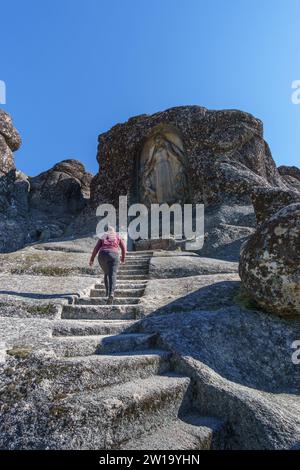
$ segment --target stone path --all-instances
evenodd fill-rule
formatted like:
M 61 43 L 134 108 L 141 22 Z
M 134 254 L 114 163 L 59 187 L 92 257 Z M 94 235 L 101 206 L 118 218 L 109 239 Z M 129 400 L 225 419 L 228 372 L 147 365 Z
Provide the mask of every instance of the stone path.
M 223 424 L 216 419 L 201 417 L 193 407 L 193 389 L 190 378 L 176 373 L 170 352 L 160 349 L 156 335 L 144 334 L 138 331 L 137 324 L 143 313 L 139 303 L 144 292 L 149 274 L 149 264 L 152 252 L 128 252 L 126 263 L 120 267 L 114 305 L 106 305 L 104 284 L 96 284 L 88 296 L 75 299 L 73 304 L 64 306 L 61 319 L 54 324 L 53 337 L 55 352 L 62 360 L 65 368 L 75 368 L 78 372 L 78 380 L 70 382 L 68 397 L 60 400 L 59 406 L 60 414 L 67 415 L 69 424 L 64 426 L 63 431 L 66 436 L 66 448 L 164 449 L 206 449 L 217 447 L 222 434 Z M 74 433 L 74 426 L 79 429 L 81 433 Z

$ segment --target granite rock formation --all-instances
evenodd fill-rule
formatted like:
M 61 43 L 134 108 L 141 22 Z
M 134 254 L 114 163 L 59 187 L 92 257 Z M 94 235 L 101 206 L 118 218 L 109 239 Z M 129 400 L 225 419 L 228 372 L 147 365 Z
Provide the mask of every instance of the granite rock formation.
M 185 202 L 205 204 L 205 227 L 206 237 L 204 247 L 200 254 L 204 256 L 220 256 L 224 259 L 237 260 L 241 245 L 247 236 L 252 233 L 256 224 L 251 198 L 254 188 L 278 188 L 288 190 L 287 184 L 279 173 L 273 160 L 268 145 L 264 140 L 262 122 L 251 115 L 237 110 L 212 111 L 198 106 L 175 107 L 152 115 L 141 115 L 130 119 L 125 123 L 116 125 L 109 131 L 99 136 L 98 156 L 99 172 L 91 182 L 91 202 L 94 207 L 103 202 L 109 202 L 117 205 L 119 195 L 127 196 L 129 205 L 136 202 L 177 202 Z M 174 181 L 174 187 L 170 188 L 172 177 Z M 170 175 L 164 178 L 164 174 Z
M 29 177 L 16 169 L 12 152 L 18 149 L 21 144 L 21 139 L 11 120 L 10 116 L 0 109 L 0 252 L 14 251 L 29 243 L 63 236 L 68 226 L 88 204 L 92 175 L 86 172 L 83 165 L 79 161 L 70 159 L 57 164 L 51 169 L 35 177 Z
M 21 138 L 18 132 L 14 127 L 11 118 L 8 113 L 0 109 L 0 178 L 2 175 L 6 175 L 11 171 L 15 170 L 15 166 L 14 162 L 13 153 L 15 151 L 20 147 L 21 143 Z
M 300 407 L 299 392 L 300 368 L 292 360 L 292 343 L 298 339 L 299 322 L 266 314 L 246 301 L 235 264 L 179 252 L 134 253 L 121 268 L 116 306 L 104 305 L 97 267 L 86 269 L 87 259 L 96 241 L 90 237 L 70 240 L 38 244 L 14 253 L 0 254 L 0 315 L 1 319 L 0 342 L 5 360 L 0 366 L 0 449 L 142 449 L 189 450 L 203 448 L 230 449 L 297 449 L 300 444 Z M 150 275 L 146 281 L 145 271 L 149 261 Z M 133 273 L 138 271 L 145 273 L 134 279 Z
M 83 164 L 76 160 L 71 159 L 62 161 L 49 170 L 35 177 L 30 178 L 30 207 L 38 210 L 42 209 L 56 215 L 68 213 L 71 214 L 77 213 L 85 207 L 85 202 L 89 199 L 90 191 L 91 174 L 85 172 Z
M 291 188 L 292 190 L 296 190 L 300 192 L 300 169 L 294 166 L 281 166 L 277 168 L 279 172 L 287 186 Z
M 277 212 L 282 208 L 288 205 L 295 203 L 300 202 L 300 192 L 293 190 L 278 188 L 261 187 L 263 188 L 254 188 L 252 195 L 252 202 L 253 204 L 257 222 L 259 224 L 263 222 L 269 218 Z
M 273 160 L 268 146 L 263 138 L 263 123 L 251 115 L 237 110 L 211 111 L 198 106 L 187 106 L 174 108 L 151 115 L 142 115 L 129 119 L 126 123 L 116 125 L 109 131 L 99 136 L 98 159 L 100 170 L 92 182 L 92 202 L 96 204 L 102 201 L 116 203 L 119 194 L 128 196 L 132 202 L 139 202 L 140 197 L 139 176 L 140 164 L 145 146 L 154 135 L 164 135 L 166 140 L 177 139 L 177 152 L 182 154 L 181 158 L 185 160 L 189 190 L 189 202 L 210 204 L 223 202 L 229 196 L 234 199 L 249 201 L 253 186 L 285 186 Z M 115 186 L 119 188 L 118 195 L 115 191 Z
M 284 207 L 260 225 L 254 234 L 242 249 L 239 268 L 240 276 L 245 287 L 261 308 L 269 312 L 283 316 L 300 317 L 300 202 Z
M 6 159 L 1 205 L 0 252 L 19 248 L 27 241 L 41 241 L 14 253 L 0 254 L 0 405 L 1 449 L 217 449 L 300 449 L 299 365 L 293 358 L 293 344 L 299 340 L 299 205 L 296 187 L 290 185 L 291 180 L 278 172 L 263 137 L 261 121 L 238 111 L 209 111 L 195 106 L 170 110 L 151 116 L 140 116 L 114 128 L 100 138 L 99 155 L 101 171 L 92 182 L 93 205 L 88 204 L 90 179 L 79 162 L 68 159 L 33 179 L 15 170 L 12 160 Z M 114 198 L 120 194 L 129 196 L 129 202 L 174 198 L 174 190 L 161 191 L 161 176 L 177 182 L 176 189 L 183 200 L 206 203 L 206 242 L 200 254 L 175 251 L 129 253 L 125 264 L 120 267 L 114 305 L 107 305 L 97 266 L 86 266 L 95 238 L 78 236 L 80 225 L 94 233 L 92 213 L 98 202 L 119 202 Z M 146 193 L 140 193 L 140 154 L 144 156 Z M 241 243 L 250 237 L 241 256 L 240 273 L 247 291 L 241 285 L 236 262 Z M 69 232 L 70 239 L 52 240 Z M 279 317 L 272 314 L 297 317 L 298 321 Z

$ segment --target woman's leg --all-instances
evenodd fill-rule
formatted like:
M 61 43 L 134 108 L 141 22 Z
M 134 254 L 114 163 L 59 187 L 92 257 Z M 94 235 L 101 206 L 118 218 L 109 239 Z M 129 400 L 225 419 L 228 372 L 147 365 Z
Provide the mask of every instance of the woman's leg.
M 104 282 L 106 293 L 106 297 L 110 296 L 109 295 L 109 277 L 108 272 L 109 274 L 108 258 L 105 252 L 100 252 L 98 256 L 98 260 L 99 264 L 102 269 L 104 273 Z
M 104 276 L 104 282 L 106 293 L 106 297 L 108 297 L 109 293 L 109 285 L 108 274 L 105 273 Z
M 116 288 L 117 274 L 119 263 L 119 254 L 114 252 L 110 252 L 109 254 L 108 267 L 109 288 L 109 298 L 113 298 L 115 289 Z

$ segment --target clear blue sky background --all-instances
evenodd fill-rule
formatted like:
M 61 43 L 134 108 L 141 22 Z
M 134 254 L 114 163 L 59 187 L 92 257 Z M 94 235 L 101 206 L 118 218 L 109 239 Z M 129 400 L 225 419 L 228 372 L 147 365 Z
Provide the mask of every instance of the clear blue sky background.
M 0 79 L 5 80 L 7 87 L 7 105 L 2 107 L 11 113 L 23 139 L 23 148 L 16 153 L 17 166 L 28 174 L 33 175 L 47 169 L 60 160 L 72 157 L 80 159 L 90 171 L 97 172 L 96 156 L 97 136 L 115 124 L 140 113 L 151 113 L 178 105 L 196 104 L 214 109 L 237 108 L 250 112 L 264 121 L 265 135 L 277 164 L 300 165 L 300 107 L 291 103 L 291 82 L 300 78 L 300 0 L 8 0 L 0 0 L 1 43 L 0 48 Z

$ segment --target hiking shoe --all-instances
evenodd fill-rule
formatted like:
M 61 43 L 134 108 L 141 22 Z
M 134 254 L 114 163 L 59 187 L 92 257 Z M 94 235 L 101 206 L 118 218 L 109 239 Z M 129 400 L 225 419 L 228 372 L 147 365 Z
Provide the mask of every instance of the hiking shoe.
M 112 305 L 113 303 L 114 297 L 113 296 L 109 296 L 108 301 L 107 299 L 107 304 Z

